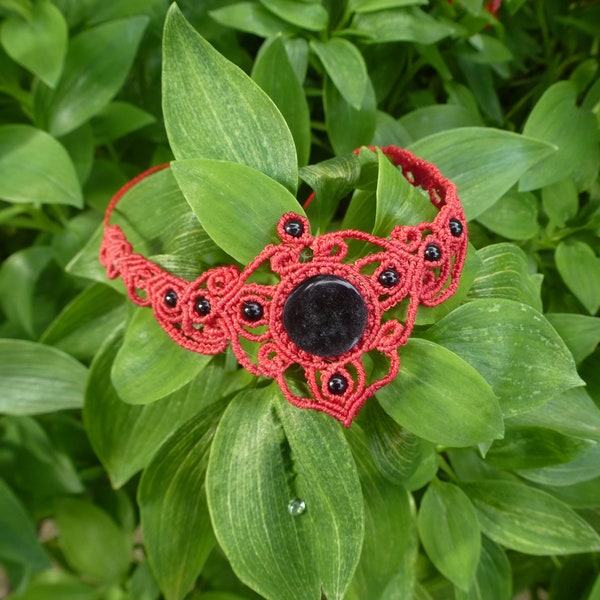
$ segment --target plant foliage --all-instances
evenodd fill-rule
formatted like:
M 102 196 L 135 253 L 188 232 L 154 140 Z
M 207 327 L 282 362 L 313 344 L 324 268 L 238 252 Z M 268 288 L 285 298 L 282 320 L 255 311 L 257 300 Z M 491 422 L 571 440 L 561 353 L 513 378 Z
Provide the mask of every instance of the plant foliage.
M 181 1 L 169 7 L 167 0 L 0 0 L 0 599 L 179 600 L 363 600 L 508 600 L 523 590 L 556 600 L 600 599 L 600 196 L 600 88 L 599 71 L 600 7 L 585 0 L 307 0 Z M 274 383 L 242 372 L 230 351 L 210 358 L 176 347 L 149 313 L 126 302 L 122 284 L 108 280 L 98 260 L 104 209 L 119 186 L 150 166 L 173 161 L 126 193 L 115 215 L 137 251 L 190 281 L 215 264 L 248 264 L 275 236 L 274 224 L 284 211 L 302 212 L 301 203 L 313 189 L 317 198 L 305 209 L 314 233 L 351 227 L 385 236 L 394 224 L 418 223 L 431 217 L 416 191 L 381 154 L 351 152 L 362 145 L 401 145 L 434 164 L 457 185 L 469 221 L 470 249 L 456 296 L 439 307 L 419 309 L 413 338 L 401 350 L 400 375 L 368 401 L 348 431 L 329 416 L 290 406 Z

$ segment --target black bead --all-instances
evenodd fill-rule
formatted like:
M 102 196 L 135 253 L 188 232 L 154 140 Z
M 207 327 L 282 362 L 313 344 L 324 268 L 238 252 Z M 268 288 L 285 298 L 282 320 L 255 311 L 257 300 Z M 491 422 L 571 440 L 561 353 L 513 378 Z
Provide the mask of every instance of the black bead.
M 348 281 L 338 276 L 323 274 L 307 278 L 292 290 L 285 303 L 283 313 L 283 325 L 290 339 L 301 349 L 316 356 L 329 357 L 340 355 L 354 347 L 362 336 L 366 327 L 368 314 L 365 301 L 357 289 Z
M 248 321 L 252 321 L 253 322 L 258 321 L 263 318 L 264 314 L 264 310 L 262 306 L 257 302 L 251 301 L 246 301 L 243 305 L 242 310 L 244 318 Z
M 172 290 L 168 290 L 165 294 L 164 299 L 165 304 L 169 307 L 172 308 L 176 307 L 178 299 L 177 293 L 176 292 Z
M 463 226 L 462 222 L 457 219 L 453 218 L 449 220 L 449 227 L 451 235 L 455 237 L 459 237 L 462 235 L 463 231 Z
M 384 287 L 389 288 L 393 287 L 398 284 L 400 280 L 400 276 L 395 269 L 390 268 L 385 270 L 381 272 L 378 278 L 379 283 Z
M 341 395 L 347 390 L 348 386 L 348 381 L 342 374 L 336 373 L 329 379 L 328 384 L 328 389 L 331 394 L 337 395 Z
M 301 237 L 304 232 L 304 225 L 300 220 L 296 219 L 289 219 L 284 225 L 284 229 L 287 234 L 293 237 L 297 238 Z
M 209 301 L 203 296 L 196 298 L 194 305 L 194 309 L 196 313 L 200 316 L 205 316 L 209 314 L 211 310 L 211 306 Z
M 441 250 L 438 245 L 431 243 L 425 247 L 424 257 L 426 261 L 433 262 L 438 261 L 441 257 Z

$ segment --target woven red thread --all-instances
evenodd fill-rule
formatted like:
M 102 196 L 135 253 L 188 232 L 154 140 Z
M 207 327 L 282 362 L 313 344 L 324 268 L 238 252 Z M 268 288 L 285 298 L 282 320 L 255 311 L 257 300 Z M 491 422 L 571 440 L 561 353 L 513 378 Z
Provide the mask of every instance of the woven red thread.
M 464 214 L 454 184 L 442 176 L 436 167 L 395 146 L 381 148 L 412 185 L 422 187 L 439 212 L 432 222 L 411 226 L 395 225 L 387 239 L 356 230 L 348 230 L 311 236 L 307 218 L 293 213 L 283 214 L 276 225 L 281 243 L 269 245 L 242 271 L 233 265 L 212 268 L 192 282 L 174 276 L 133 250 L 121 228 L 108 222 L 121 197 L 138 182 L 168 165 L 154 167 L 124 186 L 111 201 L 105 216 L 105 228 L 100 257 L 110 279 L 121 277 L 132 301 L 141 306 L 151 306 L 160 325 L 180 346 L 202 354 L 218 354 L 230 344 L 240 364 L 253 374 L 275 379 L 287 399 L 297 407 L 314 409 L 330 414 L 348 427 L 366 399 L 395 378 L 400 367 L 398 348 L 406 343 L 412 330 L 419 304 L 434 306 L 448 299 L 457 288 L 467 249 L 467 233 Z M 355 345 L 338 356 L 318 356 L 301 349 L 290 338 L 283 323 L 284 308 L 290 293 L 309 277 L 331 275 L 345 280 L 357 290 L 367 307 L 367 320 L 363 334 Z M 376 376 L 367 376 L 365 355 L 378 355 L 386 359 L 387 371 Z M 373 250 L 353 263 L 347 260 L 349 242 L 362 242 Z M 273 283 L 255 283 L 251 277 L 260 267 L 263 272 L 266 265 L 273 275 Z M 394 286 L 384 285 L 380 279 L 392 270 L 398 277 Z M 299 236 L 288 233 L 285 226 L 291 221 L 302 228 Z M 255 352 L 248 352 L 249 345 L 256 345 Z M 393 315 L 385 313 L 398 305 Z

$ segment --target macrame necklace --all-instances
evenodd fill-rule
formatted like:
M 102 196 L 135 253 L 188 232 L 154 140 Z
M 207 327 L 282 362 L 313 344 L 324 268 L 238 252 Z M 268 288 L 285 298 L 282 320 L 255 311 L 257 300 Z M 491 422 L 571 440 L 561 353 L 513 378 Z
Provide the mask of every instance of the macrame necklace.
M 230 344 L 240 364 L 255 375 L 276 379 L 286 399 L 296 406 L 323 411 L 349 426 L 366 399 L 395 378 L 400 366 L 398 350 L 410 337 L 419 305 L 436 306 L 450 297 L 457 289 L 468 245 L 465 218 L 454 183 L 443 177 L 435 166 L 395 146 L 381 148 L 413 186 L 422 188 L 439 211 L 433 221 L 411 226 L 395 225 L 386 239 L 353 229 L 312 236 L 307 218 L 295 213 L 283 214 L 273 226 L 282 242 L 266 246 L 243 270 L 233 265 L 210 268 L 193 282 L 176 277 L 140 254 L 136 254 L 120 226 L 109 222 L 111 215 L 122 195 L 144 178 L 168 165 L 152 168 L 124 186 L 113 198 L 106 211 L 100 259 L 110 279 L 122 277 L 130 299 L 137 305 L 151 307 L 159 324 L 178 345 L 200 354 L 218 354 Z M 373 251 L 352 262 L 348 260 L 349 242 L 361 242 Z M 253 275 L 267 267 L 273 276 L 273 283 L 258 283 Z M 385 371 L 373 367 L 382 363 L 377 357 L 385 358 Z M 258 350 L 248 353 L 248 342 L 255 344 Z M 391 316 L 390 309 L 405 305 Z

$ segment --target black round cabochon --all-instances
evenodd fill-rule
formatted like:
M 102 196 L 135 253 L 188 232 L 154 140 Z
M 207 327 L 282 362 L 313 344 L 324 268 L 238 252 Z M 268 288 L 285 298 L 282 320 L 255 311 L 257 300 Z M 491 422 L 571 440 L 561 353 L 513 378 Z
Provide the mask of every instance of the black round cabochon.
M 324 357 L 337 356 L 351 349 L 359 341 L 365 330 L 368 316 L 365 301 L 357 289 L 348 281 L 335 275 L 323 274 L 310 277 L 295 287 L 289 295 L 285 303 L 283 313 L 283 325 L 290 339 L 301 349 L 311 354 Z

